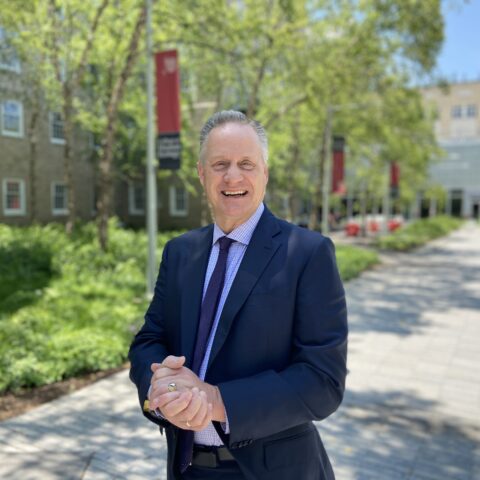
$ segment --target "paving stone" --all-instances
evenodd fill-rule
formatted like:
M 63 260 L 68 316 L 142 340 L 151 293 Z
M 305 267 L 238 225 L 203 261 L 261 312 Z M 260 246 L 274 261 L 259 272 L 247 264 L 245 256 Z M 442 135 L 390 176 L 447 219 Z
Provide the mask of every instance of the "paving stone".
M 49 452 L 45 451 L 40 454 L 23 452 L 19 453 L 10 453 L 7 458 L 2 455 L 0 465 L 0 478 L 4 479 L 15 480 L 77 480 L 82 478 L 83 473 L 87 467 L 91 457 L 81 452 L 72 453 L 56 452 Z

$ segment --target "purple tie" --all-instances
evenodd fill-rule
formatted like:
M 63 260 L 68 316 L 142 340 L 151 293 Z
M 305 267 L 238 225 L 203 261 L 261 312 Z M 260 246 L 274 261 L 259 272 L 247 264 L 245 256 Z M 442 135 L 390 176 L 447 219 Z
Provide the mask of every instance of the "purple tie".
M 192 365 L 192 371 L 198 375 L 204 358 L 208 342 L 224 283 L 226 268 L 226 263 L 230 246 L 235 241 L 225 236 L 218 239 L 220 249 L 217 261 L 209 282 L 202 305 Z M 188 430 L 180 430 L 179 435 L 179 464 L 181 473 L 185 472 L 192 460 L 194 433 Z

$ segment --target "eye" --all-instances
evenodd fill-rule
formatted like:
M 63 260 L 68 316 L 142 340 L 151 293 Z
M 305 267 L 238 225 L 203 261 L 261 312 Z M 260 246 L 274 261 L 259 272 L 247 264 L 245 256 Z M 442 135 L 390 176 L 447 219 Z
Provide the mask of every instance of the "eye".
M 242 168 L 244 170 L 252 170 L 255 168 L 255 164 L 250 161 L 245 160 L 247 161 L 242 161 L 240 164 L 240 168 Z
M 218 161 L 213 164 L 212 167 L 214 171 L 221 171 L 226 169 L 227 167 L 228 169 L 228 162 L 222 161 Z

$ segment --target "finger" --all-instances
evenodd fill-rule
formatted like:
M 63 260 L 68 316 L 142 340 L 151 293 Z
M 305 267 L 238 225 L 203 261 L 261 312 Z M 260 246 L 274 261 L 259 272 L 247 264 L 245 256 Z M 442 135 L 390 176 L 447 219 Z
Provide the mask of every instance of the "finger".
M 181 385 L 177 382 L 171 382 L 167 379 L 160 379 L 162 380 L 157 380 L 153 382 L 152 381 L 151 390 L 151 394 L 154 395 L 161 395 L 170 391 L 180 391 L 180 389 Z M 169 386 L 171 383 L 175 383 L 175 389 L 170 389 L 169 391 Z
M 153 373 L 163 366 L 162 365 L 161 363 L 152 363 L 151 366 L 151 370 Z
M 149 402 L 149 405 L 151 409 L 162 408 L 169 403 L 179 398 L 181 394 L 181 392 L 168 392 L 162 395 L 158 395 L 154 397 L 152 396 Z
M 180 368 L 184 365 L 185 361 L 185 357 L 183 356 L 178 357 L 176 356 L 171 355 L 169 356 L 168 356 L 163 360 L 162 365 L 171 369 L 176 369 Z
M 206 415 L 208 411 L 208 406 L 207 397 L 205 392 L 201 391 L 199 396 L 200 398 L 200 407 L 193 418 L 189 419 L 189 423 L 192 428 L 196 428 L 202 426 L 205 420 Z
M 165 405 L 161 410 L 164 415 L 168 418 L 170 417 L 174 418 L 182 411 L 186 409 L 190 402 L 192 397 L 192 391 L 187 391 L 180 394 L 180 395 L 177 399 L 170 402 Z
M 172 377 L 178 375 L 181 370 L 179 369 L 172 369 L 168 367 L 164 366 L 161 366 L 163 367 L 157 369 L 153 375 L 151 380 L 156 380 L 161 379 L 167 377 Z
M 207 405 L 207 410 L 205 415 L 201 422 L 198 426 L 193 428 L 194 431 L 200 431 L 205 429 L 211 423 L 213 414 L 213 406 L 210 402 Z
M 179 413 L 179 415 L 174 419 L 182 422 L 190 422 L 191 419 L 195 417 L 202 404 L 202 400 L 198 388 L 194 388 L 192 391 L 192 398 L 189 404 L 186 409 Z

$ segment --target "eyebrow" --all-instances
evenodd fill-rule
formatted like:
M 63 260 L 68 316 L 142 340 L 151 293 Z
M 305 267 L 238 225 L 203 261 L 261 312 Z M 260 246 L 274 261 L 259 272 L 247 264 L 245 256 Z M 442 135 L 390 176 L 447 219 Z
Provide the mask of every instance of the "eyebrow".
M 232 159 L 223 155 L 216 155 L 209 158 L 213 161 L 218 160 L 232 161 Z M 243 156 L 239 161 L 244 161 L 246 160 L 253 161 L 251 157 L 249 156 Z

